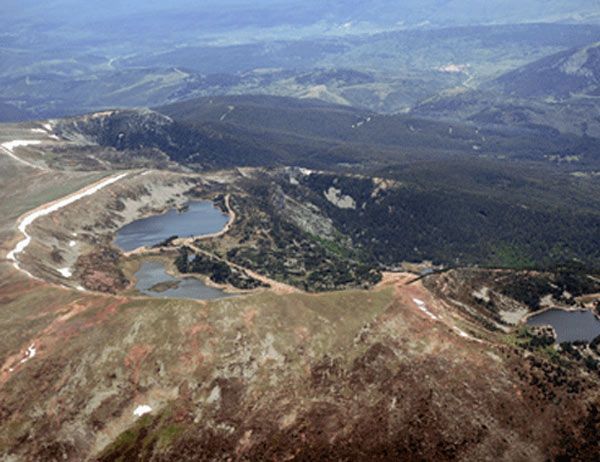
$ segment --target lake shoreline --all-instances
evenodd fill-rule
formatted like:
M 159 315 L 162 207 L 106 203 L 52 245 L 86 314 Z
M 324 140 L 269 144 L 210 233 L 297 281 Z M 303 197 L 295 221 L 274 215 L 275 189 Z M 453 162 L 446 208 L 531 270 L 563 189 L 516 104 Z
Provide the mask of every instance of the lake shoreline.
M 235 214 L 227 213 L 216 207 L 213 201 L 207 200 L 198 201 L 189 201 L 184 205 L 186 209 L 179 207 L 170 207 L 161 212 L 137 219 L 123 226 L 117 230 L 112 241 L 113 245 L 117 248 L 126 256 L 149 251 L 155 246 L 171 238 L 186 239 L 188 235 L 198 239 L 217 237 L 229 231 L 235 219 Z M 198 229 L 202 227 L 206 229 Z

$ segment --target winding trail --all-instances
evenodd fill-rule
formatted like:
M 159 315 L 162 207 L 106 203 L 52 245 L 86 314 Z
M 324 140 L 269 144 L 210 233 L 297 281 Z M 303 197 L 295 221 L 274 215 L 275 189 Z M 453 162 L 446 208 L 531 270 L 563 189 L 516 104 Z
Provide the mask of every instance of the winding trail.
M 229 218 L 228 221 L 222 229 L 216 232 L 187 238 L 178 238 L 173 240 L 173 244 L 176 246 L 191 245 L 196 241 L 208 240 L 218 238 L 228 233 L 236 221 L 237 217 L 233 209 L 230 204 L 230 194 L 227 194 L 225 198 L 225 204 L 228 211 Z M 151 246 L 142 246 L 130 251 L 122 252 L 125 257 L 129 257 L 137 255 L 149 255 L 161 251 Z
M 225 204 L 229 215 L 229 219 L 226 225 L 219 232 L 188 238 L 178 238 L 172 242 L 177 246 L 187 246 L 196 252 L 221 261 L 230 266 L 269 286 L 271 291 L 282 294 L 299 293 L 303 291 L 290 285 L 275 280 L 232 262 L 226 259 L 198 247 L 194 242 L 218 238 L 228 233 L 234 224 L 237 218 L 236 214 L 230 203 L 231 194 L 225 195 Z M 135 255 L 145 255 L 160 254 L 163 250 L 150 247 L 141 247 L 132 251 L 124 253 L 124 256 L 129 257 Z
M 197 253 L 199 253 L 218 260 L 242 272 L 244 272 L 252 278 L 270 286 L 269 290 L 275 293 L 282 294 L 300 293 L 303 292 L 299 289 L 290 285 L 274 280 L 245 267 L 239 265 L 224 258 L 220 257 L 201 248 L 194 244 L 193 241 L 188 241 L 184 244 Z
M 231 194 L 227 194 L 224 201 L 228 212 L 229 217 L 228 221 L 221 231 L 214 233 L 207 234 L 193 238 L 192 237 L 192 241 L 201 240 L 205 240 L 217 238 L 222 236 L 229 232 L 235 222 L 237 217 L 233 209 L 230 204 L 230 200 Z
M 21 253 L 28 247 L 32 240 L 31 236 L 27 232 L 28 227 L 34 223 L 39 218 L 46 216 L 72 204 L 85 197 L 92 195 L 127 176 L 129 173 L 123 173 L 100 181 L 86 187 L 61 199 L 43 205 L 21 217 L 18 223 L 18 230 L 23 234 L 24 238 L 16 244 L 16 246 L 7 255 L 7 259 L 13 261 L 13 266 L 18 270 L 24 273 L 29 277 L 34 279 L 38 279 L 30 273 L 19 266 L 17 256 Z

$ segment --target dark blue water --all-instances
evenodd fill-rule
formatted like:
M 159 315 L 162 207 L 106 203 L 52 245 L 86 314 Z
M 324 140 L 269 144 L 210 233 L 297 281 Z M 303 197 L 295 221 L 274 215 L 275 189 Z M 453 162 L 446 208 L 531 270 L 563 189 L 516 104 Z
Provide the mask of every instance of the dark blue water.
M 131 251 L 141 247 L 152 246 L 160 243 L 173 236 L 183 237 L 198 236 L 215 233 L 221 231 L 228 221 L 229 217 L 214 206 L 212 202 L 205 201 L 189 202 L 187 211 L 181 212 L 173 209 L 164 214 L 138 220 L 123 227 L 117 233 L 115 241 L 118 247 L 125 251 Z
M 527 325 L 549 325 L 553 326 L 557 334 L 557 343 L 565 342 L 584 341 L 590 342 L 600 335 L 600 322 L 591 311 L 577 311 L 571 312 L 558 309 L 551 309 L 528 319 Z
M 211 300 L 229 297 L 230 295 L 218 289 L 206 286 L 203 282 L 194 278 L 185 278 L 177 279 L 167 273 L 162 263 L 154 261 L 143 262 L 139 270 L 134 274 L 137 280 L 136 289 L 145 295 L 157 298 L 173 298 L 199 300 Z M 172 282 L 178 280 L 179 286 L 160 292 L 149 290 L 159 283 Z

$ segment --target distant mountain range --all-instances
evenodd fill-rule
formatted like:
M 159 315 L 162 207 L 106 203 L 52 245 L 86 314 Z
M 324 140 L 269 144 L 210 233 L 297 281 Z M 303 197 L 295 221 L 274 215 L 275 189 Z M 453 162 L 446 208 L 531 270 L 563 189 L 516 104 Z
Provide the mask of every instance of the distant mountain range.
M 463 27 L 409 30 L 341 37 L 316 37 L 298 40 L 256 40 L 250 43 L 218 43 L 204 44 L 190 41 L 177 45 L 165 38 L 160 46 L 138 47 L 131 51 L 127 40 L 117 43 L 105 33 L 89 37 L 70 35 L 37 43 L 32 36 L 0 34 L 0 78 L 0 100 L 9 105 L 0 114 L 1 121 L 20 120 L 19 111 L 31 118 L 51 118 L 112 108 L 152 107 L 202 96 L 256 94 L 316 98 L 333 103 L 360 107 L 387 114 L 406 111 L 423 101 L 450 90 L 452 94 L 472 88 L 542 58 L 600 41 L 600 27 L 591 25 L 542 24 Z
M 503 75 L 488 86 L 510 96 L 525 98 L 542 98 L 554 101 L 559 101 L 574 97 L 600 97 L 600 41 L 584 47 L 555 54 Z
M 554 54 L 504 74 L 496 79 L 481 85 L 478 89 L 442 94 L 424 101 L 413 109 L 413 114 L 421 116 L 464 121 L 486 126 L 519 127 L 536 130 L 546 130 L 600 137 L 600 42 L 594 43 Z
M 66 27 L 86 27 L 92 31 L 106 31 L 112 36 L 126 37 L 137 36 L 140 41 L 157 39 L 151 36 L 161 28 L 168 37 L 186 37 L 194 26 L 201 28 L 196 35 L 241 31 L 252 28 L 279 28 L 279 33 L 286 34 L 285 27 L 300 29 L 312 27 L 314 31 L 335 31 L 343 33 L 386 27 L 446 26 L 543 22 L 597 22 L 600 18 L 597 2 L 586 0 L 529 0 L 525 2 L 517 0 L 489 0 L 484 3 L 478 0 L 406 0 L 401 3 L 391 0 L 376 0 L 367 2 L 342 0 L 324 2 L 316 0 L 268 0 L 254 3 L 248 0 L 194 2 L 187 0 L 179 0 L 167 2 L 137 0 L 125 3 L 115 0 L 82 4 L 76 0 L 53 0 L 45 3 L 44 15 L 38 15 L 39 3 L 31 0 L 8 4 L 0 24 L 11 29 L 15 22 L 44 25 L 46 31 L 59 31 Z M 108 23 L 119 23 L 125 26 L 124 30 L 105 30 Z M 140 21 L 147 29 L 140 28 Z

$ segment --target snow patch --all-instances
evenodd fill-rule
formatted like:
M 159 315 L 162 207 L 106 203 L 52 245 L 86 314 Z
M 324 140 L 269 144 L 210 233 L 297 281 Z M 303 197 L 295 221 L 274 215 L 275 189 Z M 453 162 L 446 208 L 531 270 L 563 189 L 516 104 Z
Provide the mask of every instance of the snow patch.
M 148 405 L 138 405 L 133 412 L 134 416 L 140 417 L 151 412 L 152 412 L 152 408 Z
M 483 341 L 468 334 L 459 328 L 458 327 L 454 327 L 454 331 L 461 337 L 479 343 L 483 343 Z
M 75 242 L 77 241 L 71 240 L 69 243 L 69 247 L 73 248 L 74 247 L 75 247 L 77 243 Z
M 359 128 L 368 123 L 372 121 L 372 117 L 370 116 L 362 120 L 361 120 L 355 124 L 352 125 L 353 130 L 354 129 Z
M 440 321 L 440 319 L 428 309 L 425 302 L 417 298 L 413 298 L 413 302 L 416 304 L 419 309 L 433 320 Z M 457 327 L 453 326 L 452 328 L 454 332 L 458 334 L 460 337 L 464 338 L 481 343 L 481 340 L 475 338 L 465 332 Z
M 457 64 L 451 63 L 444 66 L 439 67 L 438 70 L 440 72 L 453 74 L 464 73 L 468 70 L 469 66 L 468 64 Z
M 67 267 L 65 268 L 58 269 L 58 271 L 63 277 L 67 278 L 71 278 L 72 274 L 72 272 L 71 268 Z

